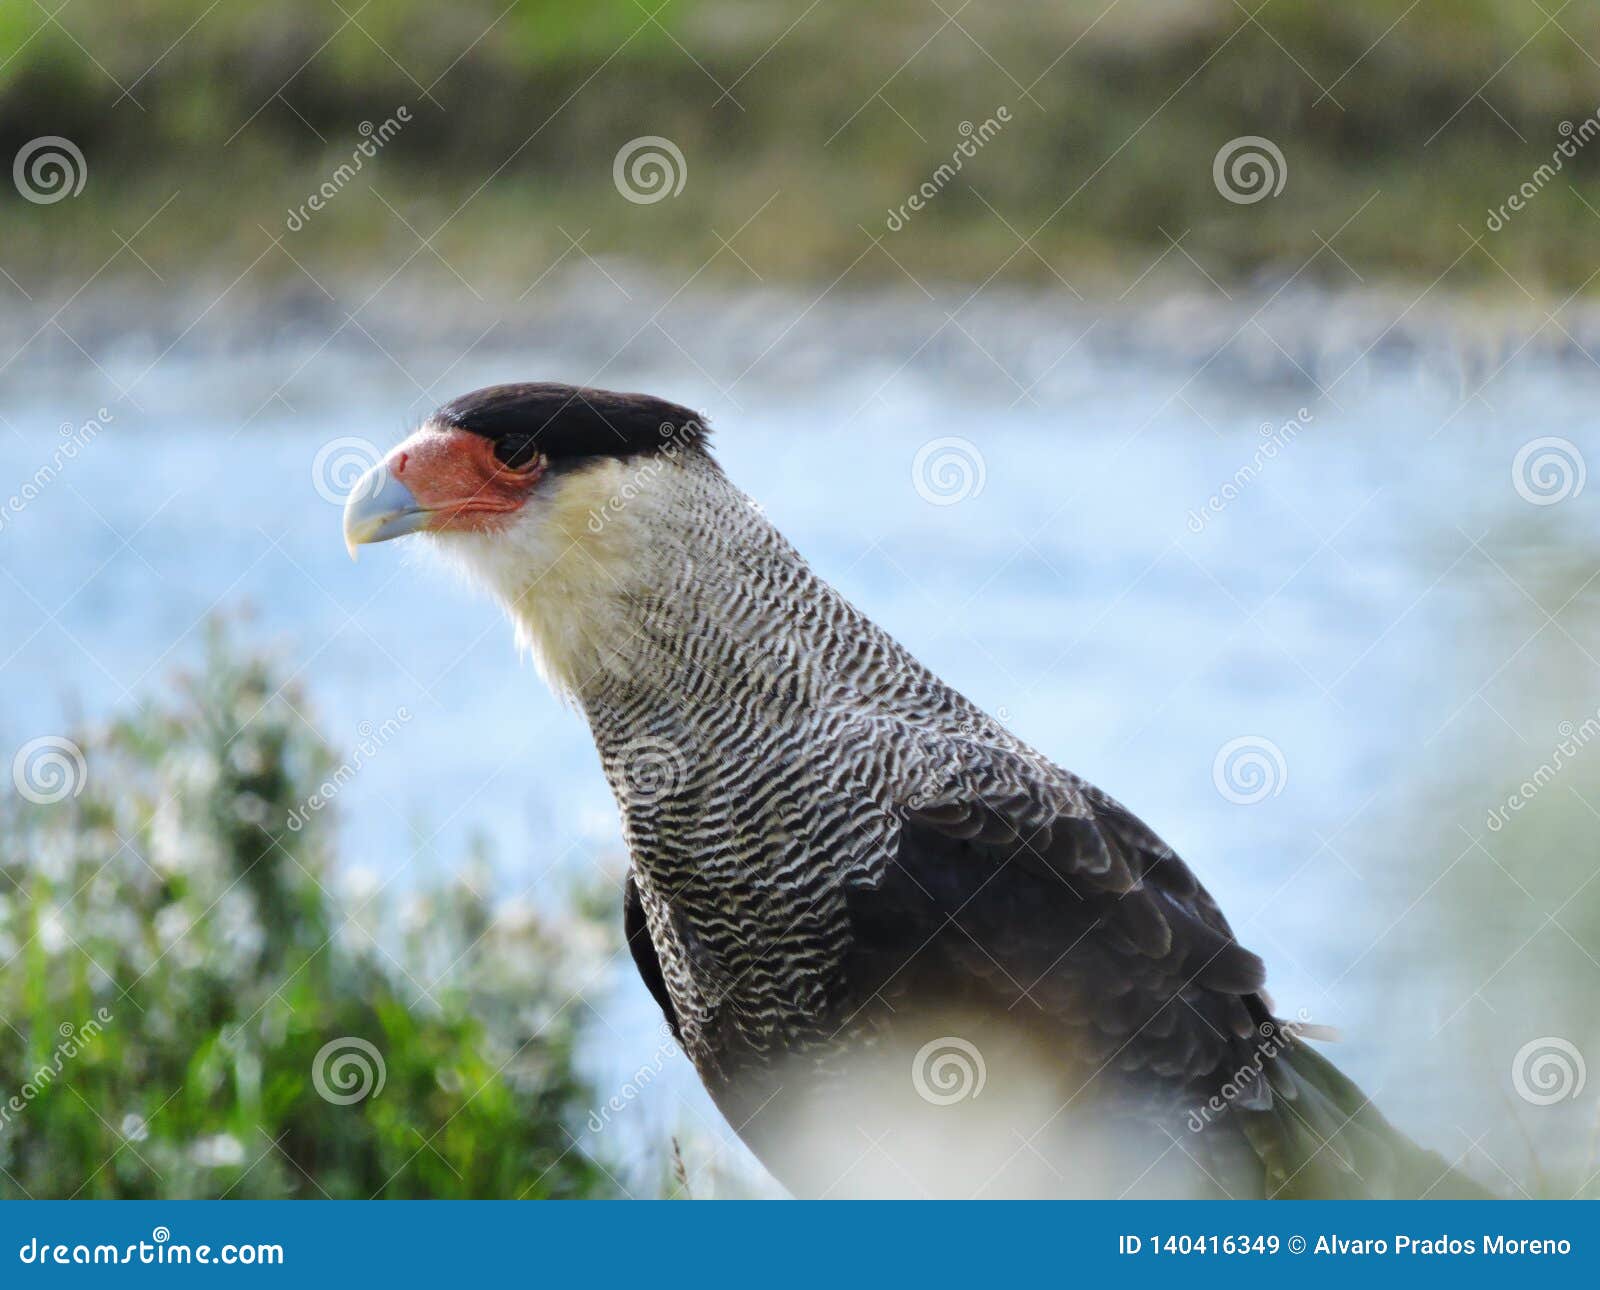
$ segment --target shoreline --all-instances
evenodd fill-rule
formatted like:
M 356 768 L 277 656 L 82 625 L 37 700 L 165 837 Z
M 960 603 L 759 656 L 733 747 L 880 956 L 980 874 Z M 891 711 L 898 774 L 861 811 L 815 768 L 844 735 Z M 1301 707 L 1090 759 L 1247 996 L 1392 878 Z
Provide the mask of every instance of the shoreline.
M 1191 367 L 1195 375 L 1255 385 L 1323 389 L 1357 379 L 1373 365 L 1411 367 L 1469 397 L 1503 367 L 1531 362 L 1581 370 L 1600 365 L 1600 301 L 1539 302 L 1396 284 L 1341 291 L 1293 282 L 1234 289 L 1225 300 L 1217 287 L 1151 280 L 1139 299 L 1073 299 L 1062 290 L 942 283 L 919 288 L 680 287 L 640 266 L 608 264 L 552 275 L 529 296 L 473 301 L 462 292 L 397 279 L 378 291 L 363 277 L 325 289 L 311 284 L 247 291 L 243 283 L 158 290 L 117 281 L 88 288 L 63 308 L 47 301 L 0 316 L 0 398 L 27 398 L 44 380 L 55 386 L 104 381 L 113 391 L 169 362 L 204 363 L 222 373 L 231 361 L 281 354 L 290 372 L 319 358 L 371 360 L 378 381 L 392 376 L 405 355 L 430 361 L 428 370 L 515 352 L 584 369 L 599 355 L 614 355 L 590 381 L 604 385 L 610 368 L 690 376 L 718 385 L 752 376 L 783 386 L 825 379 L 848 360 L 851 374 L 930 368 L 953 379 L 989 377 L 1044 394 L 1097 367 L 1150 363 Z

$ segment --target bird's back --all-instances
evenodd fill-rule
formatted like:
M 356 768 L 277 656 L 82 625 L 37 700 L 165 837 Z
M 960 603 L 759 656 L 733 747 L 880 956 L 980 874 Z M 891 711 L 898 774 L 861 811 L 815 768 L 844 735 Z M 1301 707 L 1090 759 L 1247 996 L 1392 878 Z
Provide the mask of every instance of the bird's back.
M 1260 993 L 1265 976 L 1190 868 L 1130 811 L 1027 746 L 935 676 L 824 582 L 705 457 L 646 504 L 675 507 L 673 525 L 658 525 L 647 576 L 629 590 L 631 657 L 579 692 L 624 817 L 640 911 L 665 1005 L 691 1058 L 731 1120 L 788 1182 L 810 1192 L 846 1186 L 851 1143 L 877 1143 L 862 1159 L 904 1165 L 924 1189 L 954 1162 L 957 1191 L 982 1174 L 1004 1192 L 1267 1194 L 1306 1172 L 1293 1153 L 1273 1155 L 1288 1102 L 1311 1106 L 1325 1066 L 1306 1059 L 1316 1079 L 1297 1077 L 1290 1050 L 1304 1042 L 1274 1019 Z M 983 1087 L 956 1097 L 923 1070 L 948 1049 L 957 1055 L 933 1073 L 970 1068 Z M 1331 1134 L 1341 1123 L 1321 1107 L 1305 1121 Z M 870 1168 L 869 1191 L 886 1180 Z

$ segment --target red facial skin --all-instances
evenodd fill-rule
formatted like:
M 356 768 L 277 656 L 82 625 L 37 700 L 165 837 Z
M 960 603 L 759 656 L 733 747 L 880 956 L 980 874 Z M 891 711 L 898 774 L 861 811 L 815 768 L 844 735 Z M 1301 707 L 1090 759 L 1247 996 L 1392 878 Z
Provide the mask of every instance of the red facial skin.
M 432 513 L 426 528 L 431 532 L 491 530 L 522 506 L 546 469 L 546 459 L 539 454 L 521 468 L 508 467 L 495 456 L 491 440 L 468 431 L 431 429 L 418 432 L 390 454 L 388 464 L 391 474 L 410 489 L 418 504 Z

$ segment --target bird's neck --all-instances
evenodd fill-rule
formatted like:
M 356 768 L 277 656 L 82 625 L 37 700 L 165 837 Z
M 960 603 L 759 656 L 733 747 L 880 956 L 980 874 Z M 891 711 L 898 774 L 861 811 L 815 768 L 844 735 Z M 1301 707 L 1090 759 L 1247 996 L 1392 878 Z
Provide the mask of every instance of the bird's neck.
M 586 662 L 571 678 L 570 692 L 595 725 L 596 733 L 631 738 L 665 723 L 689 723 L 712 707 L 756 713 L 774 706 L 826 706 L 842 685 L 839 623 L 854 612 L 806 563 L 757 508 L 719 473 L 673 482 L 673 491 L 652 517 L 642 507 L 637 526 L 618 544 L 629 550 L 624 573 L 607 583 L 604 609 L 590 621 Z
M 693 451 L 663 465 L 652 458 L 608 462 L 566 480 L 555 494 L 536 548 L 510 552 L 496 583 L 522 639 L 538 660 L 547 680 L 586 714 L 617 796 L 625 801 L 631 783 L 623 773 L 633 752 L 663 741 L 691 776 L 725 763 L 735 736 L 755 747 L 781 729 L 789 756 L 813 756 L 834 725 L 862 717 L 929 729 L 956 726 L 1000 743 L 1010 737 L 934 676 L 816 574 L 755 506 L 706 455 Z
M 552 689 L 587 713 L 598 740 L 653 720 L 658 711 L 681 709 L 689 695 L 728 697 L 771 682 L 741 664 L 790 655 L 817 603 L 837 598 L 705 453 L 688 449 L 675 457 L 653 454 L 598 461 L 554 479 L 531 505 L 540 509 L 530 522 L 494 536 L 463 535 L 441 546 L 469 574 L 489 586 L 512 619 L 519 642 L 529 652 Z M 809 680 L 816 680 L 813 668 L 796 668 Z

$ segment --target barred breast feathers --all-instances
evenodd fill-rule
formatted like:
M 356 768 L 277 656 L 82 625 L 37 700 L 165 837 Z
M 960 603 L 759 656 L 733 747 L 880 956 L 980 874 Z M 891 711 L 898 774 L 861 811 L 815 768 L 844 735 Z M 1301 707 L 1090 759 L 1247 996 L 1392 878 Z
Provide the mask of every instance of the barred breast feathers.
M 453 537 L 463 562 L 504 604 L 526 649 L 553 690 L 585 712 L 603 753 L 643 735 L 667 732 L 688 758 L 721 763 L 737 748 L 767 750 L 781 729 L 790 759 L 803 754 L 820 780 L 831 779 L 886 808 L 956 790 L 990 749 L 1021 771 L 1026 762 L 1048 782 L 1060 772 L 931 673 L 821 578 L 700 446 L 673 453 L 597 459 L 551 474 L 511 529 L 492 537 Z

